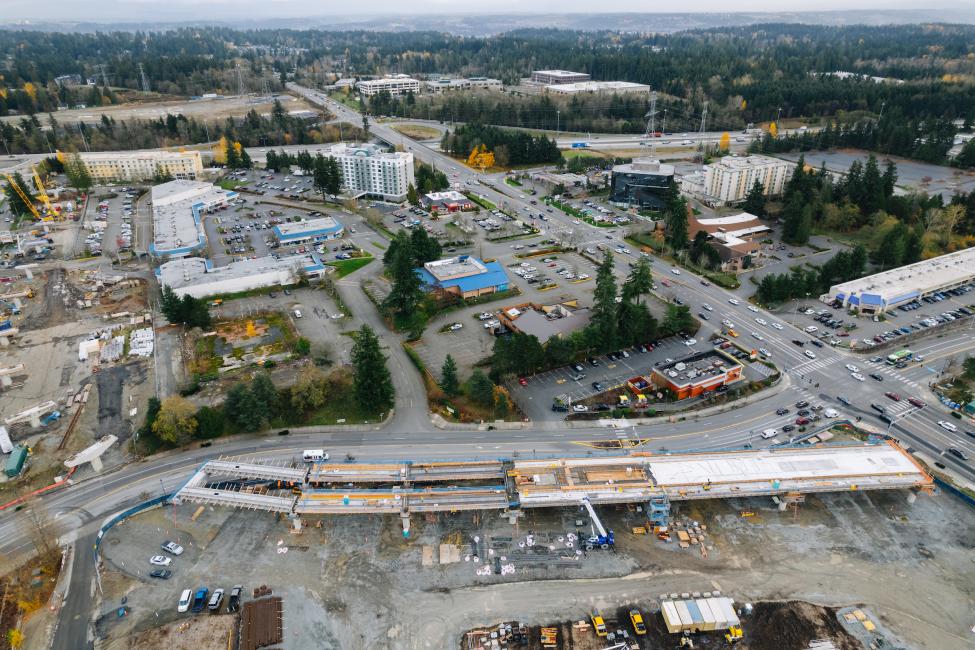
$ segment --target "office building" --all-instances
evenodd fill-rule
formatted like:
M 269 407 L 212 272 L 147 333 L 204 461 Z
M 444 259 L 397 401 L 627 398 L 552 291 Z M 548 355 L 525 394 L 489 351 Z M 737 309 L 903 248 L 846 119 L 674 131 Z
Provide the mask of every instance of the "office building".
M 411 92 L 416 94 L 420 92 L 420 81 L 403 74 L 389 75 L 379 79 L 359 81 L 356 85 L 360 93 L 364 96 L 373 96 L 384 91 L 388 92 L 392 95 L 404 95 Z
M 589 74 L 562 70 L 540 70 L 533 71 L 530 80 L 535 83 L 548 86 L 549 85 L 579 83 L 589 81 L 591 78 Z
M 236 192 L 224 190 L 216 187 L 211 183 L 187 180 L 176 180 L 154 186 L 151 193 L 151 203 L 153 218 L 153 241 L 150 247 L 150 254 L 158 257 L 167 256 L 174 257 L 185 256 L 205 246 L 206 237 L 202 222 L 203 215 L 228 207 L 237 196 Z
M 649 85 L 620 81 L 587 81 L 575 83 L 562 83 L 546 85 L 545 90 L 551 93 L 569 95 L 585 93 L 604 94 L 625 94 L 636 93 L 649 95 L 651 90 Z
M 828 292 L 820 297 L 825 303 L 839 302 L 848 308 L 856 308 L 864 315 L 880 314 L 898 306 L 933 294 L 965 285 L 975 280 L 975 248 L 969 248 L 832 286 Z
M 315 243 L 342 238 L 344 231 L 344 226 L 333 217 L 327 216 L 319 218 L 297 222 L 288 222 L 274 226 L 272 231 L 280 244 L 285 245 L 296 245 L 310 243 Z
M 447 78 L 446 77 L 424 82 L 424 88 L 427 92 L 438 93 L 459 90 L 483 89 L 492 90 L 501 90 L 503 86 L 501 80 L 484 77 L 456 78 Z
M 758 240 L 771 230 L 755 216 L 748 213 L 740 213 L 721 217 L 705 218 L 688 216 L 688 233 L 691 240 L 701 231 L 706 232 L 710 237 L 708 242 L 720 255 L 722 262 L 722 271 L 738 271 L 749 267 L 760 246 Z
M 610 202 L 616 206 L 660 210 L 666 209 L 670 185 L 674 182 L 674 166 L 649 158 L 638 158 L 627 164 L 617 165 L 612 168 Z
M 507 290 L 509 285 L 509 280 L 502 266 L 497 261 L 486 263 L 472 256 L 464 255 L 426 263 L 416 271 L 425 290 L 435 292 L 440 291 L 458 296 L 465 299 Z
M 173 290 L 179 296 L 188 295 L 198 298 L 234 293 L 282 285 L 295 285 L 304 277 L 321 277 L 327 269 L 314 254 L 275 257 L 268 256 L 231 262 L 225 266 L 213 267 L 210 261 L 199 257 L 189 257 L 171 260 L 160 265 L 156 272 L 160 284 Z
M 380 147 L 371 144 L 355 145 L 340 144 L 331 147 L 326 155 L 333 156 L 337 161 L 341 170 L 343 190 L 354 196 L 368 196 L 396 202 L 405 200 L 409 185 L 415 185 L 413 154 L 408 152 L 385 152 Z
M 737 360 L 717 350 L 707 350 L 659 367 L 655 367 L 652 372 L 652 380 L 655 386 L 672 391 L 678 400 L 697 396 L 707 392 L 713 391 L 740 379 L 743 367 Z
M 757 179 L 761 183 L 767 196 L 776 196 L 782 193 L 787 180 L 791 175 L 796 163 L 761 155 L 737 156 L 732 155 L 724 157 L 706 167 L 703 199 L 708 203 L 714 205 L 723 205 L 736 203 L 744 200 Z
M 81 152 L 79 156 L 95 182 L 125 181 L 140 181 L 163 177 L 169 177 L 179 180 L 196 180 L 204 174 L 202 160 L 200 151 L 121 151 L 119 152 L 97 152 L 93 153 Z

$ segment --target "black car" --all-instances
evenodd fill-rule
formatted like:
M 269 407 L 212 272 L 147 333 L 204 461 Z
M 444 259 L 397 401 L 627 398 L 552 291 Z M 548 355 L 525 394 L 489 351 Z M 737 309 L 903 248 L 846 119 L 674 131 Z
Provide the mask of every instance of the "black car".
M 792 339 L 792 343 L 802 348 L 805 344 L 805 342 L 801 340 L 796 339 Z
M 588 359 L 588 363 L 594 367 L 599 365 L 600 363 L 598 359 L 594 357 Z
M 235 612 L 239 610 L 242 587 L 241 585 L 235 585 L 230 593 L 228 604 L 228 612 Z
M 871 408 L 881 413 L 885 413 L 887 411 L 886 410 L 885 406 L 876 403 L 872 403 Z
M 776 415 L 780 415 L 778 416 L 784 415 L 789 413 L 789 410 L 786 408 L 780 408 L 776 410 Z
M 781 427 L 783 432 L 790 432 L 794 430 L 795 430 L 795 426 L 790 424 L 787 424 Z
M 811 340 L 810 342 L 817 347 L 821 348 L 823 347 L 823 343 L 817 340 Z
M 968 455 L 961 450 L 957 448 L 953 447 L 948 447 L 945 451 L 963 461 L 968 461 L 969 459 Z
M 809 409 L 804 408 L 800 409 L 797 413 L 797 415 L 804 417 L 808 416 L 810 413 Z
M 153 578 L 162 579 L 164 580 L 170 578 L 172 574 L 172 571 L 167 569 L 163 569 L 159 568 L 161 569 L 156 569 L 150 572 L 149 576 Z
M 798 409 L 803 409 L 809 406 L 809 402 L 804 400 L 796 403 L 795 406 Z
M 875 373 L 871 373 L 869 376 L 873 379 L 879 382 L 883 382 L 883 376 L 879 374 Z

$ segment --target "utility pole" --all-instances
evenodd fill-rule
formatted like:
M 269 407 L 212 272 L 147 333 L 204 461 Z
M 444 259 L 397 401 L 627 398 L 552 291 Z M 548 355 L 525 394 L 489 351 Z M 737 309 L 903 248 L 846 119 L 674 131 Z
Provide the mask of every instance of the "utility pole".
M 101 74 L 103 84 L 104 88 L 109 86 L 107 75 L 105 69 L 106 66 L 103 64 L 98 64 L 98 68 Z
M 662 121 L 661 130 L 662 133 L 666 133 L 666 122 L 667 108 L 663 109 Z
M 236 71 L 238 86 L 238 96 L 244 96 L 244 86 L 241 66 L 238 62 L 235 67 Z
M 782 109 L 780 106 L 777 110 L 776 127 L 778 129 L 780 129 L 780 121 Z
M 881 105 L 881 109 L 879 113 L 878 120 L 882 119 L 883 114 L 886 102 L 882 101 Z
M 143 65 L 140 61 L 139 66 L 139 72 L 140 74 L 142 91 L 145 93 L 150 93 L 150 87 L 148 78 L 145 73 L 143 67 Z
M 560 129 L 560 110 L 556 110 L 557 118 L 557 125 L 556 132 L 559 133 Z
M 650 158 L 653 159 L 655 152 L 655 122 L 657 95 L 656 91 L 651 92 L 651 103 L 649 112 L 647 113 L 645 117 L 649 118 L 646 131 L 645 137 L 649 138 L 650 154 Z

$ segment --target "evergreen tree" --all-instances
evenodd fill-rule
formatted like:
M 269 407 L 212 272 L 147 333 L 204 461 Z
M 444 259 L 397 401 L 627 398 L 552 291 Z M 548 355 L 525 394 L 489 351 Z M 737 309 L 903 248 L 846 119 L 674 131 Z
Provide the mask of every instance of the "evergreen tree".
M 279 402 L 279 394 L 277 389 L 274 385 L 268 372 L 264 371 L 257 373 L 252 380 L 250 390 L 258 406 L 265 415 L 265 420 L 269 420 L 275 416 L 278 412 Z
M 482 406 L 489 407 L 494 406 L 494 383 L 479 369 L 475 369 L 468 383 L 467 392 L 469 398 L 474 402 Z
M 766 198 L 763 184 L 756 178 L 746 197 L 742 207 L 743 211 L 761 218 L 765 218 L 766 202 Z
M 93 185 L 93 180 L 87 166 L 83 161 L 77 152 L 66 154 L 64 166 L 64 170 L 67 176 L 69 183 L 81 193 L 87 193 Z
M 675 200 L 666 220 L 666 242 L 674 252 L 681 251 L 687 247 L 688 237 L 687 205 L 684 197 L 680 196 Z
M 871 152 L 864 167 L 859 206 L 864 215 L 869 216 L 881 209 L 885 201 L 885 191 L 884 182 L 881 177 L 876 157 Z
M 410 236 L 411 246 L 413 257 L 413 263 L 416 268 L 428 262 L 440 259 L 442 254 L 442 248 L 438 241 L 427 233 L 425 229 L 421 228 L 414 228 Z
M 441 387 L 445 394 L 451 397 L 456 396 L 459 391 L 459 380 L 458 380 L 456 363 L 450 354 L 448 353 L 441 368 Z
M 420 200 L 416 188 L 413 184 L 409 184 L 407 192 L 407 200 L 411 205 L 416 206 L 420 206 Z
M 893 196 L 896 183 L 898 177 L 896 165 L 893 160 L 888 160 L 882 177 L 883 195 L 885 200 Z
M 637 261 L 635 266 L 629 275 L 622 288 L 622 294 L 625 299 L 628 296 L 635 299 L 636 303 L 640 304 L 643 295 L 647 294 L 651 291 L 653 283 L 651 263 L 648 258 L 644 256 L 640 256 Z
M 617 291 L 616 280 L 613 270 L 613 254 L 607 250 L 602 261 L 597 270 L 593 300 L 591 323 L 594 333 L 603 349 L 612 349 L 615 345 L 617 333 Z
M 363 410 L 386 411 L 393 407 L 395 391 L 390 374 L 386 364 L 386 357 L 382 354 L 377 336 L 368 325 L 364 325 L 356 332 L 351 355 L 353 370 L 353 391 L 357 403 Z
M 391 244 L 395 244 L 396 248 L 387 267 L 392 283 L 392 287 L 385 303 L 398 317 L 405 318 L 413 314 L 422 296 L 420 277 L 416 273 L 416 264 L 411 241 L 404 231 L 399 231 Z

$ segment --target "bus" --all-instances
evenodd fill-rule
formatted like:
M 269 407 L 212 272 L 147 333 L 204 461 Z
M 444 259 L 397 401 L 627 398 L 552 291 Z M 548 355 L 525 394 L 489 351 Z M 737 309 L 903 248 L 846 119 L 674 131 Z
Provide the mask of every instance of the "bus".
M 895 365 L 902 361 L 910 361 L 913 357 L 913 352 L 907 349 L 903 349 L 891 354 L 887 358 L 886 363 L 889 365 Z

